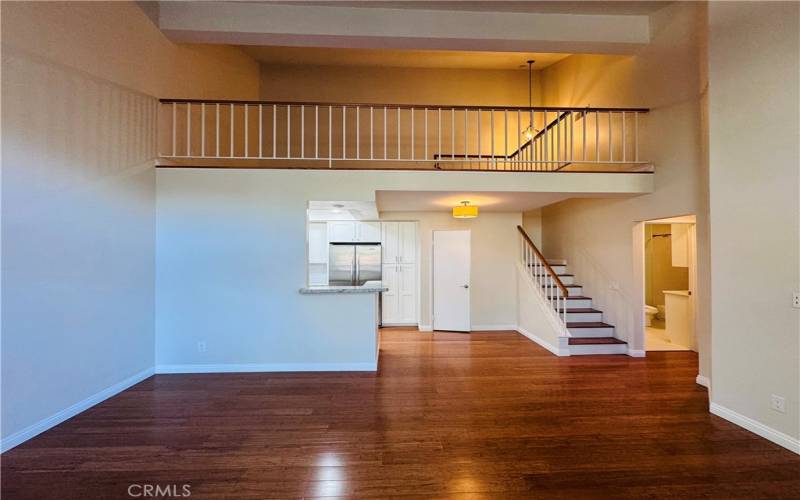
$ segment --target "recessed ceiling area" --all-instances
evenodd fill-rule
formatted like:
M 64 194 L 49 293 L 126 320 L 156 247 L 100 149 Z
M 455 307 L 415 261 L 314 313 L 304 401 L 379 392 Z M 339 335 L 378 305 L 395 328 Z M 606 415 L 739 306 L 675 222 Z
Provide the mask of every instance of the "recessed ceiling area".
M 504 12 L 558 14 L 610 15 L 648 15 L 672 3 L 671 1 L 551 1 L 418 1 L 313 1 L 280 1 L 275 3 L 328 7 L 373 8 L 486 12 Z
M 395 211 L 449 211 L 463 201 L 468 201 L 472 204 L 479 206 L 482 212 L 522 212 L 534 209 L 573 197 L 572 193 L 542 193 L 520 192 L 452 192 L 430 191 L 377 191 L 376 196 L 377 207 L 380 212 Z
M 265 46 L 239 46 L 242 50 L 261 63 L 276 65 L 349 66 L 394 67 L 513 70 L 526 69 L 526 60 L 535 60 L 534 70 L 542 69 L 569 56 L 571 54 L 543 53 L 503 52 L 457 51 L 389 50 L 377 49 Z

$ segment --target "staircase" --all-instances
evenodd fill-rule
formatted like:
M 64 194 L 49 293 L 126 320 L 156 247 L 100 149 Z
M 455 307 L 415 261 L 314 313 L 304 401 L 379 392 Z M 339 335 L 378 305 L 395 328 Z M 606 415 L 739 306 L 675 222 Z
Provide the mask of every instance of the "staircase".
M 583 288 L 575 282 L 575 276 L 568 272 L 566 262 L 551 259 L 547 262 L 568 291 L 568 295 L 565 299 L 566 305 L 566 326 L 570 336 L 568 340 L 568 347 L 570 355 L 613 354 L 627 354 L 627 343 L 614 337 L 614 326 L 603 322 L 603 312 L 593 307 L 592 297 L 583 295 Z M 543 291 L 549 298 L 553 295 L 547 291 L 553 287 L 543 286 Z
M 627 354 L 627 343 L 616 338 L 614 326 L 603 322 L 603 311 L 594 308 L 591 297 L 583 295 L 583 288 L 575 280 L 575 275 L 568 273 L 566 261 L 549 260 L 545 259 L 523 228 L 518 225 L 518 230 L 521 236 L 521 259 L 522 265 L 535 288 L 541 290 L 541 297 L 546 310 L 553 310 L 545 316 L 557 327 L 559 344 L 558 355 L 580 355 Z

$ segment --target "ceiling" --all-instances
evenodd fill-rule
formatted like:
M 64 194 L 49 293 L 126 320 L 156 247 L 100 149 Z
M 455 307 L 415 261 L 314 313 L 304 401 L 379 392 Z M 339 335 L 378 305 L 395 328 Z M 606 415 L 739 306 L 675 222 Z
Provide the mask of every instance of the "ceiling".
M 534 209 L 573 197 L 571 193 L 492 192 L 462 192 L 458 193 L 435 191 L 379 191 L 375 194 L 379 211 L 438 211 L 447 212 L 462 201 L 468 201 L 472 204 L 478 206 L 482 212 L 521 212 Z
M 258 61 L 267 64 L 284 65 L 345 66 L 398 67 L 429 68 L 515 70 L 526 68 L 526 60 L 535 60 L 534 70 L 542 69 L 569 56 L 569 54 L 506 52 L 432 51 L 335 48 L 262 46 L 241 46 L 242 50 Z
M 503 12 L 561 14 L 614 15 L 647 15 L 674 2 L 666 1 L 514 1 L 315 1 L 280 1 L 271 3 L 332 7 L 376 8 L 430 10 L 486 12 Z
M 309 201 L 308 210 L 308 221 L 315 221 L 344 220 L 378 220 L 378 213 L 375 202 L 367 201 Z

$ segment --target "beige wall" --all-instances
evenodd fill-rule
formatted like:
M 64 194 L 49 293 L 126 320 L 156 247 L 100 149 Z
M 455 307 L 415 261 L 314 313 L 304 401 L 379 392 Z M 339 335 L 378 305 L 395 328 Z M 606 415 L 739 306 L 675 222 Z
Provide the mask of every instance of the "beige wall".
M 2 2 L 3 50 L 15 49 L 90 74 L 95 77 L 157 97 L 255 99 L 259 96 L 259 66 L 256 62 L 237 48 L 208 45 L 180 45 L 169 41 L 134 2 Z
M 523 213 L 523 221 L 522 225 L 525 230 L 534 243 L 542 251 L 542 211 L 539 207 L 539 209 L 530 210 Z
M 712 411 L 771 438 L 800 453 L 800 310 L 791 308 L 792 293 L 800 290 L 800 152 L 797 145 L 800 134 L 800 4 L 789 2 L 712 2 L 709 7 L 709 79 L 710 159 L 713 341 Z M 769 408 L 772 393 L 786 398 L 786 414 Z
M 185 97 L 258 97 L 258 67 L 238 51 L 218 48 L 177 46 L 168 41 L 133 2 L 60 3 L 2 2 L 2 217 L 2 450 L 12 447 L 85 408 L 103 390 L 120 390 L 149 374 L 154 364 L 155 280 L 155 187 L 156 97 L 170 95 Z
M 289 101 L 305 101 L 410 104 L 526 106 L 528 101 L 528 78 L 526 69 L 514 70 L 489 70 L 371 67 L 305 66 L 283 66 L 261 65 L 261 98 L 266 100 Z M 539 102 L 540 90 L 539 71 L 534 71 L 534 100 Z M 525 64 L 522 56 L 520 63 Z
M 637 304 L 643 302 L 634 269 L 633 227 L 637 221 L 687 214 L 696 214 L 698 223 L 698 313 L 696 329 L 699 343 L 701 374 L 708 374 L 710 362 L 709 335 L 710 330 L 707 171 L 702 143 L 701 109 L 704 89 L 700 71 L 705 15 L 703 3 L 674 3 L 655 14 L 651 24 L 653 42 L 634 57 L 574 55 L 543 71 L 544 104 L 548 105 L 597 106 L 644 106 L 652 109 L 642 125 L 642 136 L 649 144 L 641 149 L 642 157 L 654 161 L 656 191 L 651 194 L 631 199 L 573 199 L 543 209 L 543 251 L 549 258 L 567 258 L 572 272 L 606 314 L 606 320 L 617 327 L 617 335 L 631 343 L 631 349 L 640 350 L 643 314 Z
M 671 224 L 647 224 L 645 228 L 645 302 L 649 305 L 656 306 L 665 304 L 664 290 L 689 290 L 689 267 L 673 267 L 672 262 L 672 237 L 658 236 L 652 236 L 670 234 L 671 230 Z
M 522 213 L 504 213 L 484 212 L 477 219 L 465 220 L 454 219 L 449 212 L 381 212 L 381 220 L 402 220 L 419 221 L 421 257 L 420 261 L 420 310 L 419 321 L 421 326 L 430 326 L 432 313 L 431 285 L 432 237 L 434 230 L 471 230 L 471 323 L 474 330 L 484 327 L 514 327 L 517 323 L 516 266 L 519 242 L 516 226 L 522 223 Z

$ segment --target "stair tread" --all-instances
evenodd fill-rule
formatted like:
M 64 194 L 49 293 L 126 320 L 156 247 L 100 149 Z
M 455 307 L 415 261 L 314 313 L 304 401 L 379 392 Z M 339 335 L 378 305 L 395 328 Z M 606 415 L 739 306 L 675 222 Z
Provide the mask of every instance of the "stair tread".
M 573 296 L 571 295 L 566 297 L 567 300 L 591 300 L 591 297 L 579 295 L 577 295 Z
M 569 345 L 596 345 L 619 344 L 627 344 L 627 343 L 619 339 L 612 337 L 597 337 L 577 338 L 573 337 L 569 339 Z
M 602 311 L 596 309 L 590 308 L 567 308 L 567 313 L 602 313 Z
M 603 322 L 568 322 L 567 325 L 568 328 L 613 328 L 613 325 L 608 324 Z

